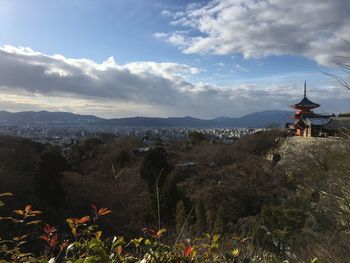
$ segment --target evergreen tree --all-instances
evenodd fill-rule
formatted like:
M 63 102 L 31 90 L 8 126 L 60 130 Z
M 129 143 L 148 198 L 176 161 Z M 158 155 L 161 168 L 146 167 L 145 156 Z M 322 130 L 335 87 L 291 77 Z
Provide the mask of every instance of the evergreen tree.
M 215 224 L 215 231 L 216 233 L 220 233 L 224 232 L 224 223 L 223 221 L 224 209 L 220 206 L 217 211 L 216 215 Z
M 176 231 L 180 232 L 186 220 L 186 212 L 184 204 L 182 200 L 180 200 L 176 205 Z
M 140 172 L 141 177 L 145 179 L 149 187 L 150 192 L 154 192 L 156 187 L 156 181 L 159 175 L 158 187 L 161 189 L 165 181 L 166 177 L 170 170 L 170 167 L 167 160 L 165 148 L 157 147 L 152 149 L 145 155 L 143 163 L 141 167 Z
M 179 198 L 177 197 L 179 196 L 175 178 L 174 174 L 169 174 L 166 178 L 166 179 L 162 188 L 160 202 L 161 209 L 161 213 L 163 218 L 168 219 L 173 218 L 173 216 L 175 212 L 177 202 Z
M 35 192 L 39 198 L 45 200 L 48 204 L 55 205 L 64 203 L 64 193 L 61 182 L 62 172 L 68 169 L 68 165 L 66 160 L 57 149 L 52 148 L 45 151 L 40 155 L 38 165 L 38 169 L 37 173 L 34 178 L 34 186 Z
M 121 169 L 125 167 L 131 160 L 127 152 L 123 150 L 118 154 L 118 155 L 116 159 L 116 160 L 115 164 L 118 169 Z
M 190 132 L 188 136 L 192 144 L 199 144 L 201 142 L 206 140 L 206 138 L 205 134 L 195 131 L 191 132 Z
M 196 223 L 195 225 L 196 231 L 201 232 L 205 230 L 207 226 L 206 215 L 206 213 L 204 205 L 202 200 L 198 200 L 196 201 L 195 210 Z

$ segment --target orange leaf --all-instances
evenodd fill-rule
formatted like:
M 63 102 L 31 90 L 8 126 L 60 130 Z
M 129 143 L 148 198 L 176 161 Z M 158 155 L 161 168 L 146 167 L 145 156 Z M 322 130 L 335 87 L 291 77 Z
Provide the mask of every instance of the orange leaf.
M 118 246 L 116 249 L 116 252 L 120 255 L 121 254 L 123 250 L 122 246 Z
M 109 210 L 106 208 L 102 208 L 100 209 L 99 209 L 98 213 L 100 216 L 105 215 L 111 213 L 111 210 Z
M 41 220 L 34 220 L 36 221 L 31 221 L 25 224 L 28 225 L 37 224 L 43 221 Z
M 13 212 L 19 215 L 24 215 L 24 212 L 21 210 L 13 210 Z
M 186 257 L 190 256 L 193 249 L 190 245 L 187 245 L 184 251 L 184 256 L 188 256 Z
M 38 214 L 42 214 L 42 212 L 38 210 L 34 210 L 36 211 L 32 211 L 29 213 L 37 215 Z
M 166 232 L 167 230 L 163 228 L 159 230 L 158 230 L 156 234 L 157 239 L 158 238 L 162 236 L 162 234 Z
M 89 222 L 90 218 L 89 216 L 86 216 L 81 218 L 76 220 L 75 223 L 78 224 L 82 224 L 88 222 Z
M 27 205 L 24 210 L 25 210 L 26 214 L 27 213 L 31 210 L 32 206 L 31 205 Z

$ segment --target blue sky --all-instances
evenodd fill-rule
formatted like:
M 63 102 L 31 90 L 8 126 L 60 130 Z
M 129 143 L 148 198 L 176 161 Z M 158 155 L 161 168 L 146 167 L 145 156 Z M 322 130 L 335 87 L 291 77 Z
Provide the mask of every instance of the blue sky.
M 323 111 L 332 112 L 349 111 L 349 94 L 321 71 L 340 74 L 334 63 L 335 57 L 349 54 L 350 48 L 341 38 L 348 36 L 350 25 L 350 2 L 343 0 L 313 0 L 307 1 L 276 0 L 262 1 L 218 0 L 208 1 L 134 0 L 58 0 L 54 1 L 40 0 L 0 0 L 0 71 L 0 87 L 3 95 L 0 101 L 1 109 L 11 111 L 48 109 L 111 117 L 119 117 L 140 115 L 149 116 L 180 116 L 189 115 L 205 118 L 220 116 L 238 116 L 261 110 L 284 109 L 301 97 L 304 79 L 308 80 L 311 98 L 324 106 Z

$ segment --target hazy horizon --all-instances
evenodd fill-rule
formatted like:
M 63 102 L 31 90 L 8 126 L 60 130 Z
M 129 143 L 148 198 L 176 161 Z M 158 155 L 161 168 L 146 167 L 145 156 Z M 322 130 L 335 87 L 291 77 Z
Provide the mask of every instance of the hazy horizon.
M 293 112 L 292 108 L 291 110 L 276 110 L 278 109 L 264 111 L 252 112 L 239 116 L 218 116 L 211 118 L 203 118 L 189 115 L 177 116 L 167 116 L 163 117 L 157 116 L 146 116 L 138 115 L 122 117 L 118 117 L 118 116 L 106 118 L 97 115 L 91 114 L 82 114 L 73 112 L 65 111 L 50 111 L 43 109 L 44 110 L 34 111 L 29 110 L 27 111 L 12 111 L 4 110 L 0 109 L 0 113 L 1 112 L 18 113 L 31 112 L 36 113 L 40 112 L 57 113 L 66 113 L 70 114 L 90 116 L 94 116 L 99 118 L 109 120 L 107 119 L 112 119 L 133 118 L 183 118 L 192 118 L 204 120 L 211 120 L 219 118 L 239 118 L 250 115 L 258 113 L 271 112 L 286 112 L 291 113 Z

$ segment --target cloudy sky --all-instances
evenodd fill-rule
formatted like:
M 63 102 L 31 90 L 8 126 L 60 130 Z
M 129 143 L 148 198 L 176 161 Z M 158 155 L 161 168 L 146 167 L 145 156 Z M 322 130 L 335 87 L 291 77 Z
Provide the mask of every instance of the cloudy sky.
M 320 112 L 350 112 L 350 92 L 322 72 L 340 75 L 346 74 L 337 68 L 337 64 L 350 55 L 350 45 L 342 39 L 350 40 L 350 0 L 214 0 L 210 1 L 166 0 L 0 0 L 0 109 L 9 111 L 38 110 L 64 111 L 108 117 L 145 116 L 192 116 L 206 118 L 221 116 L 240 116 L 257 111 L 276 109 L 289 110 L 289 106 L 302 98 L 304 79 L 308 84 L 309 99 L 321 104 Z

